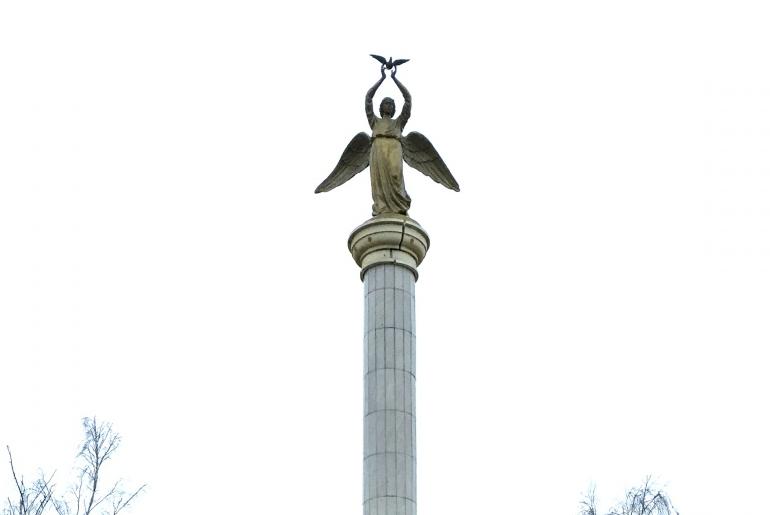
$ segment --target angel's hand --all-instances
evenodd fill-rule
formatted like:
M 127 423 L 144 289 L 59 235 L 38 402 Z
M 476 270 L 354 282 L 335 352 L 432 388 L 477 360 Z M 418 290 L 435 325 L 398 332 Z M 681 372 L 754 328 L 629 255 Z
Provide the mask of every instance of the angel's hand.
M 385 66 L 383 63 L 381 66 L 381 78 L 384 79 L 386 78 L 385 67 Z
M 397 69 L 397 66 L 394 66 L 392 71 L 391 72 L 391 78 L 395 78 L 396 73 Z

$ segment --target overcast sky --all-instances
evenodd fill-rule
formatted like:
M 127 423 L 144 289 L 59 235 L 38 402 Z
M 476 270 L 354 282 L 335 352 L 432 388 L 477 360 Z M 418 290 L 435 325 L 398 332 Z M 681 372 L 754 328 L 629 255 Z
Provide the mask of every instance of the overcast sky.
M 371 213 L 368 170 L 329 194 L 313 195 L 355 133 L 367 129 L 362 99 L 380 72 L 368 53 L 412 59 L 398 73 L 415 100 L 408 130 L 419 130 L 434 143 L 463 189 L 454 194 L 412 169 L 404 170 L 414 216 L 433 240 L 417 285 L 418 361 L 418 506 L 421 514 L 570 514 L 593 481 L 605 506 L 650 473 L 664 485 L 683 515 L 766 514 L 770 472 L 768 344 L 770 340 L 770 13 L 766 2 L 724 1 L 353 2 L 115 1 L 5 1 L 0 4 L 0 444 L 12 446 L 17 464 L 31 477 L 38 466 L 53 471 L 65 487 L 86 415 L 111 421 L 125 439 L 113 469 L 130 482 L 150 484 L 132 514 L 252 513 L 257 514 L 360 513 L 362 476 L 362 285 L 346 246 L 348 233 Z M 0 465 L 0 499 L 11 492 L 10 474 Z M 402 100 L 389 79 L 375 101 L 386 94 Z

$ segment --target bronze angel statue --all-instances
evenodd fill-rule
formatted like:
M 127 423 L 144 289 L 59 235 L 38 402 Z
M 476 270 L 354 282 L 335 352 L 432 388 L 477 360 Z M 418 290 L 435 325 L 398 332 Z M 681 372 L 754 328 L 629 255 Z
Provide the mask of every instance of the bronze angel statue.
M 392 67 L 391 76 L 404 98 L 404 105 L 399 116 L 395 119 L 395 101 L 391 98 L 385 97 L 380 104 L 380 118 L 374 115 L 372 104 L 375 93 L 386 77 L 385 65 L 381 65 L 381 77 L 367 93 L 365 99 L 365 109 L 372 135 L 361 132 L 350 141 L 333 171 L 316 189 L 315 193 L 326 192 L 338 187 L 369 166 L 373 201 L 372 212 L 374 216 L 386 213 L 392 213 L 406 215 L 412 201 L 405 190 L 403 174 L 403 161 L 442 185 L 455 191 L 459 191 L 459 185 L 429 140 L 419 132 L 412 132 L 403 137 L 402 132 L 411 114 L 411 95 L 405 87 L 396 77 L 397 66 Z

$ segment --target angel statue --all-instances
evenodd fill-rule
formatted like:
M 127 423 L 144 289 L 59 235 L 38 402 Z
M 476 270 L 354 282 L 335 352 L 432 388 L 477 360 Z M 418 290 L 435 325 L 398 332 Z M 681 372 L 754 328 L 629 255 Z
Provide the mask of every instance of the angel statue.
M 403 174 L 403 161 L 442 185 L 455 191 L 459 191 L 459 186 L 440 156 L 426 137 L 415 131 L 402 138 L 402 132 L 411 114 L 411 95 L 403 84 L 396 78 L 397 66 L 392 66 L 391 77 L 404 97 L 404 105 L 399 116 L 395 119 L 395 101 L 390 97 L 383 98 L 379 109 L 381 118 L 374 115 L 372 104 L 375 93 L 386 77 L 385 64 L 381 65 L 381 77 L 365 95 L 365 110 L 372 133 L 371 137 L 363 132 L 357 133 L 346 147 L 337 165 L 328 177 L 316 188 L 315 193 L 326 192 L 338 187 L 369 166 L 373 203 L 372 210 L 373 216 L 388 213 L 406 215 L 412 201 L 405 190 Z

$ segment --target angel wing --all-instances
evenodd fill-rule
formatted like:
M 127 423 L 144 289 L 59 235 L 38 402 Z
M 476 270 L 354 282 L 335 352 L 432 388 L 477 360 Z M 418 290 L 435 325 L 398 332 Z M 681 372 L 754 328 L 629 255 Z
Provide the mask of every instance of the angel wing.
M 455 191 L 460 191 L 459 186 L 442 159 L 431 143 L 425 136 L 418 132 L 411 132 L 401 140 L 404 159 L 408 165 L 414 168 L 444 186 Z
M 327 192 L 341 185 L 363 170 L 369 165 L 369 161 L 371 142 L 370 136 L 363 131 L 354 136 L 345 149 L 337 165 L 328 177 L 316 188 L 315 193 Z

